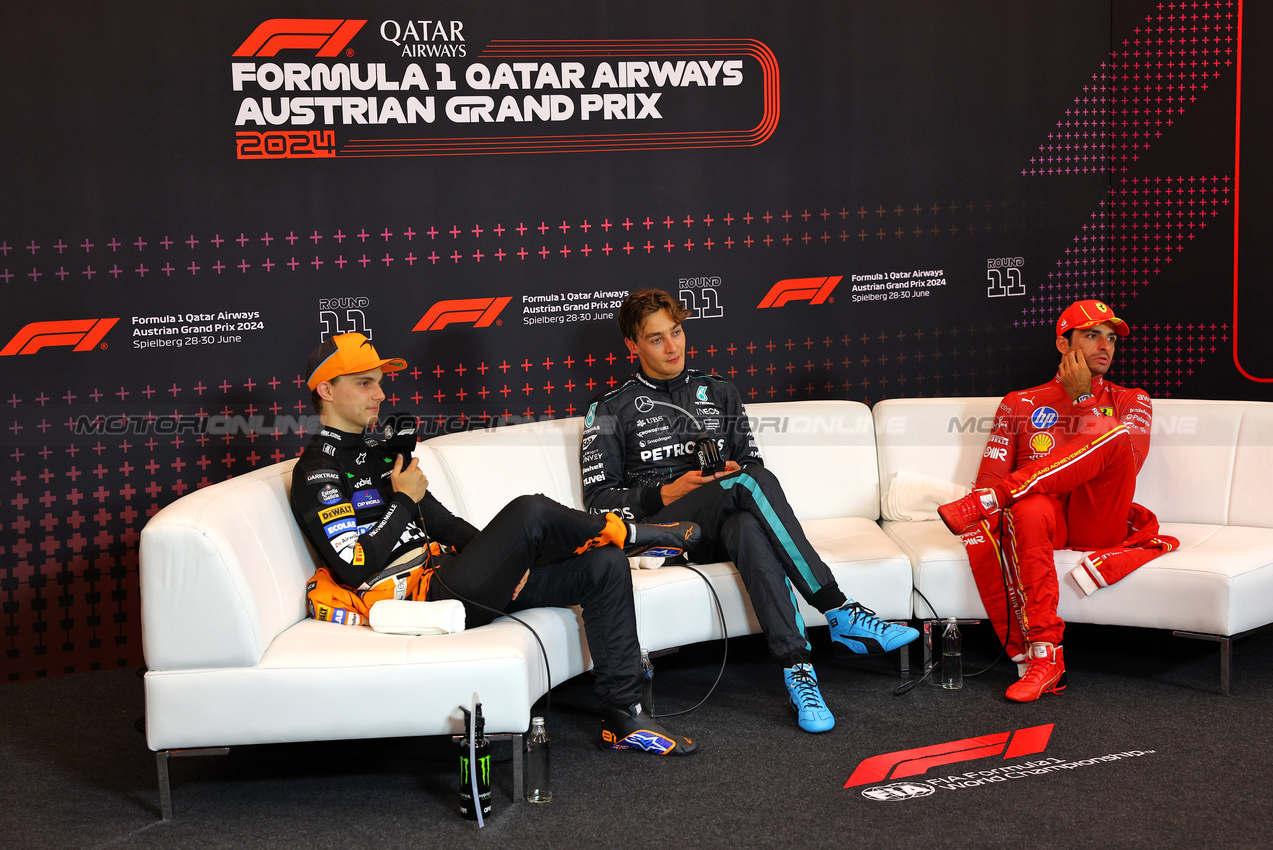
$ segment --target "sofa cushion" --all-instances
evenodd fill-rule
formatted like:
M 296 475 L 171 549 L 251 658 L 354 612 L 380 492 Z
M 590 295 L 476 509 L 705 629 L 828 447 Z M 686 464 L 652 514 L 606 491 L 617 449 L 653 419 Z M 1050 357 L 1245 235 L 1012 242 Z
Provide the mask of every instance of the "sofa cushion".
M 541 493 L 567 506 L 582 508 L 582 497 L 579 461 L 579 445 L 582 432 L 582 417 L 571 418 L 504 426 L 492 429 L 457 433 L 433 438 L 421 444 L 416 454 L 431 453 L 438 467 L 445 472 L 451 500 L 437 494 L 450 509 L 481 529 L 510 501 L 520 495 Z

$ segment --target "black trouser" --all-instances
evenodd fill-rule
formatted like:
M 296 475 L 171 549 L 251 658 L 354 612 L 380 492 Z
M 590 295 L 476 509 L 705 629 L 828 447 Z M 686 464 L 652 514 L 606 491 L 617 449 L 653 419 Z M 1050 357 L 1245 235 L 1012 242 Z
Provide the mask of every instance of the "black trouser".
M 830 571 L 808 541 L 775 475 L 762 466 L 751 465 L 739 472 L 700 487 L 646 518 L 643 522 L 694 521 L 702 527 L 703 541 L 689 554 L 694 561 L 732 560 L 742 577 L 758 619 L 765 632 L 771 654 L 785 664 L 791 660 L 793 653 L 807 653 L 810 649 L 794 593 L 798 593 L 821 612 L 843 605 L 846 599 Z
M 605 708 L 625 708 L 639 701 L 642 675 L 629 564 L 621 548 L 611 545 L 599 546 L 579 555 L 574 552 L 602 531 L 607 518 L 570 509 L 540 494 L 514 498 L 459 554 L 443 558 L 428 588 L 428 600 L 464 597 L 468 626 L 486 625 L 498 615 L 470 604 L 467 599 L 500 611 L 513 612 L 530 608 L 582 606 L 585 630 L 593 662 L 597 693 Z M 528 570 L 531 575 L 515 601 L 511 594 Z

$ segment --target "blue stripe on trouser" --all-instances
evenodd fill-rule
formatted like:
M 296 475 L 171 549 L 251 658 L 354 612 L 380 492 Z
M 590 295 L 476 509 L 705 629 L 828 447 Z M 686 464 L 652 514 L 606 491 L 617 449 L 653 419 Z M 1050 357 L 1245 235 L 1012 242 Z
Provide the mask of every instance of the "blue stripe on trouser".
M 790 580 L 784 577 L 784 581 L 788 589 L 790 595 L 793 612 L 795 617 L 796 625 L 801 637 L 805 639 L 806 650 L 811 652 L 812 649 L 807 637 L 806 626 L 805 622 L 800 612 L 797 597 L 791 585 Z
M 750 491 L 764 521 L 776 538 L 812 592 L 816 594 L 822 588 L 814 577 L 805 559 L 771 505 L 758 482 L 748 474 L 742 473 L 733 478 L 724 479 L 719 482 L 723 489 L 730 489 L 736 484 L 741 484 Z M 803 635 L 803 623 L 801 629 Z

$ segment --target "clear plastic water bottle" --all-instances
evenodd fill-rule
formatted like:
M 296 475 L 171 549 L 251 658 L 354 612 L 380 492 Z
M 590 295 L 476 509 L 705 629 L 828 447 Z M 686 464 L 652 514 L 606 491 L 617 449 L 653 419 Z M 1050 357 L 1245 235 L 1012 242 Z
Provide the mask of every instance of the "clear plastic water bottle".
M 551 801 L 552 795 L 550 777 L 550 740 L 545 727 L 544 717 L 532 717 L 530 731 L 525 743 L 526 759 L 526 801 L 533 803 L 547 803 Z
M 962 639 L 956 618 L 950 617 L 946 621 L 942 637 L 942 687 L 946 689 L 961 689 L 963 684 L 962 665 Z

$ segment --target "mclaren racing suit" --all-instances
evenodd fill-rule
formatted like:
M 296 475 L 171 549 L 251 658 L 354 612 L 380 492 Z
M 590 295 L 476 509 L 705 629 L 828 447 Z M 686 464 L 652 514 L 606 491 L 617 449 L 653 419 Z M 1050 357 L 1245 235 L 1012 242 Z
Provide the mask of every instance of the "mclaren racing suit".
M 430 491 L 418 503 L 392 490 L 390 479 L 394 458 L 378 440 L 326 427 L 312 439 L 293 469 L 291 509 L 322 563 L 308 589 L 310 617 L 354 625 L 365 621 L 371 605 L 385 598 L 428 600 L 459 598 L 465 604 L 467 625 L 483 625 L 498 615 L 485 608 L 511 612 L 528 608 L 581 606 L 599 696 L 606 707 L 627 707 L 640 700 L 642 678 L 629 563 L 617 546 L 594 546 L 607 518 L 573 510 L 541 495 L 519 496 L 508 504 L 480 531 L 445 508 Z M 529 569 L 529 576 L 515 601 L 512 593 Z
M 1144 390 L 1123 388 L 1095 375 L 1090 400 L 1073 404 L 1058 375 L 1050 383 L 1006 395 L 1000 403 L 974 487 L 994 487 L 1003 494 L 998 522 L 985 521 L 963 537 L 984 606 L 1010 656 L 1018 660 L 1032 642 L 1060 643 L 1065 623 L 1057 616 L 1058 586 L 1054 549 L 1096 550 L 1079 565 L 1084 577 L 1075 579 L 1090 590 L 1116 581 L 1152 558 L 1179 545 L 1175 539 L 1159 535 L 1156 517 L 1147 509 L 1132 502 L 1138 474 L 1149 448 L 1153 404 Z
M 648 522 L 695 521 L 702 527 L 702 542 L 688 554 L 695 561 L 732 560 L 742 577 L 774 657 L 786 663 L 810 649 L 794 595 L 798 592 L 820 612 L 841 606 L 847 601 L 830 571 L 808 541 L 776 477 L 764 467 L 736 387 L 722 377 L 687 369 L 672 380 L 653 380 L 640 371 L 622 385 L 595 398 L 586 412 L 580 452 L 584 505 L 594 513 L 614 512 L 630 520 Z M 664 507 L 660 487 L 697 468 L 695 440 L 702 433 L 715 440 L 723 459 L 738 462 L 743 470 L 707 483 Z

